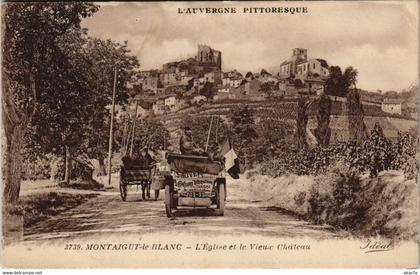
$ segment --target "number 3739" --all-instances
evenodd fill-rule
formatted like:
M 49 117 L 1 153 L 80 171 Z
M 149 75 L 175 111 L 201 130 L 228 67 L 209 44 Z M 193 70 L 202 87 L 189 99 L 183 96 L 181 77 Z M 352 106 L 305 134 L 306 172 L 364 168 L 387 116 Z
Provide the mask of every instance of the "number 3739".
M 65 244 L 64 249 L 65 250 L 82 250 L 82 245 L 80 244 Z

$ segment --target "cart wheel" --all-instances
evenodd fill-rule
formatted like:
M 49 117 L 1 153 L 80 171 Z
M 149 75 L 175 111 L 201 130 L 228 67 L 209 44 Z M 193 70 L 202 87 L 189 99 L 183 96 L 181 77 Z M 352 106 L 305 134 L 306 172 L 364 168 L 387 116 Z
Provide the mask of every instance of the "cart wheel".
M 155 189 L 154 192 L 154 197 L 155 201 L 157 201 L 159 197 L 159 194 L 160 190 L 159 189 Z
M 121 180 L 120 183 L 120 187 L 119 185 L 120 193 L 122 201 L 126 201 L 127 195 L 127 187 Z
M 224 215 L 225 203 L 226 194 L 225 191 L 225 183 L 221 183 L 218 185 L 217 200 L 217 207 L 219 211 L 219 214 L 223 216 Z
M 170 185 L 166 185 L 165 188 L 165 208 L 168 219 L 170 217 L 172 217 L 172 211 L 173 191 L 171 189 Z

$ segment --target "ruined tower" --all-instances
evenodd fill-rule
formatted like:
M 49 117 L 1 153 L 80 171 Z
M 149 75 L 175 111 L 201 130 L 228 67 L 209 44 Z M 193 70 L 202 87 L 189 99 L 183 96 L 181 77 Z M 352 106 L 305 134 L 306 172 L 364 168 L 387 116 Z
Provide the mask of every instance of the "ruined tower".
M 210 47 L 206 45 L 198 45 L 196 60 L 201 63 L 211 63 L 209 64 L 216 66 L 220 71 L 221 69 L 221 52 L 213 49 Z

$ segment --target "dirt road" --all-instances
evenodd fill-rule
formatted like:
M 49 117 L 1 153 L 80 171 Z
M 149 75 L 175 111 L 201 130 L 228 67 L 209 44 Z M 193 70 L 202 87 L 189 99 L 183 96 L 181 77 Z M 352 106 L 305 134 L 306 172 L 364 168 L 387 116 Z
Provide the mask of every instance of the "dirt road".
M 158 201 L 143 201 L 140 193 L 133 187 L 129 191 L 126 203 L 122 201 L 117 191 L 103 193 L 99 196 L 77 207 L 45 220 L 25 229 L 24 236 L 25 241 L 35 241 L 70 238 L 70 239 L 85 238 L 92 235 L 96 237 L 107 234 L 161 232 L 190 232 L 208 234 L 232 234 L 237 235 L 251 233 L 257 233 L 263 236 L 282 237 L 308 237 L 318 239 L 343 237 L 343 233 L 334 231 L 332 227 L 314 225 L 299 219 L 293 215 L 280 209 L 267 207 L 259 202 L 251 202 L 241 197 L 238 184 L 228 184 L 228 193 L 226 207 L 224 216 L 217 216 L 213 209 L 181 209 L 175 212 L 175 218 L 166 218 L 163 201 L 164 191 Z

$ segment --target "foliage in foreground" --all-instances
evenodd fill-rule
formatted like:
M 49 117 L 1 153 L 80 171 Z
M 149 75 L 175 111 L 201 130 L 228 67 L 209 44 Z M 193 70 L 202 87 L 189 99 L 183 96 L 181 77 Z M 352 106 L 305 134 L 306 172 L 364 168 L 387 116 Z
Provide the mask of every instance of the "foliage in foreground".
M 80 194 L 60 193 L 53 192 L 49 193 L 45 193 L 28 196 L 23 198 L 20 203 L 24 219 L 24 227 L 30 226 L 36 223 L 49 217 L 57 215 L 58 213 L 66 211 L 79 205 L 87 201 L 92 198 L 98 195 L 94 194 Z
M 276 177 L 286 174 L 309 175 L 318 175 L 327 172 L 331 165 L 338 162 L 342 162 L 356 173 L 361 174 L 367 172 L 373 177 L 377 176 L 379 172 L 387 170 L 403 170 L 408 179 L 415 178 L 418 170 L 417 151 L 418 138 L 410 133 L 399 133 L 398 138 L 394 141 L 390 141 L 385 137 L 378 123 L 376 124 L 369 137 L 360 144 L 352 143 L 338 143 L 325 148 L 317 147 L 310 150 L 297 151 L 295 150 L 284 151 L 278 156 L 264 163 L 260 167 L 260 171 L 265 174 Z
M 373 178 L 365 177 L 363 178 L 353 171 L 341 165 L 337 165 L 327 173 L 315 178 L 315 183 L 307 194 L 309 206 L 307 216 L 309 220 L 319 224 L 326 223 L 349 231 L 356 235 L 360 235 L 366 237 L 379 236 L 391 238 L 408 239 L 417 238 L 418 208 L 416 204 L 415 191 L 417 187 L 415 180 L 407 180 L 403 173 L 394 171 L 382 172 Z
M 285 151 L 279 156 L 261 165 L 259 170 L 263 176 L 255 176 L 251 180 L 251 184 L 261 181 L 265 185 L 262 191 L 267 190 L 276 206 L 292 211 L 315 223 L 320 224 L 326 223 L 349 231 L 356 235 L 366 237 L 379 236 L 404 239 L 418 238 L 416 230 L 418 221 L 417 188 L 418 160 L 418 134 L 412 131 L 405 133 L 399 133 L 397 139 L 392 141 L 385 137 L 380 126 L 376 124 L 369 137 L 361 143 L 354 142 L 335 144 L 325 148 L 317 147 L 311 150 L 295 151 L 291 150 Z
M 408 180 L 401 171 L 382 171 L 376 177 L 360 176 L 341 162 L 330 167 L 329 171 L 319 176 L 297 175 L 293 174 L 280 176 L 275 178 L 267 175 L 261 175 L 255 170 L 248 171 L 245 175 L 246 180 L 240 184 L 241 191 L 249 200 L 262 201 L 268 206 L 277 207 L 290 211 L 305 219 L 317 224 L 328 224 L 340 229 L 344 229 L 353 235 L 365 237 L 375 237 L 379 236 L 396 239 L 415 239 L 419 236 L 417 231 L 418 223 L 417 184 L 414 179 Z

